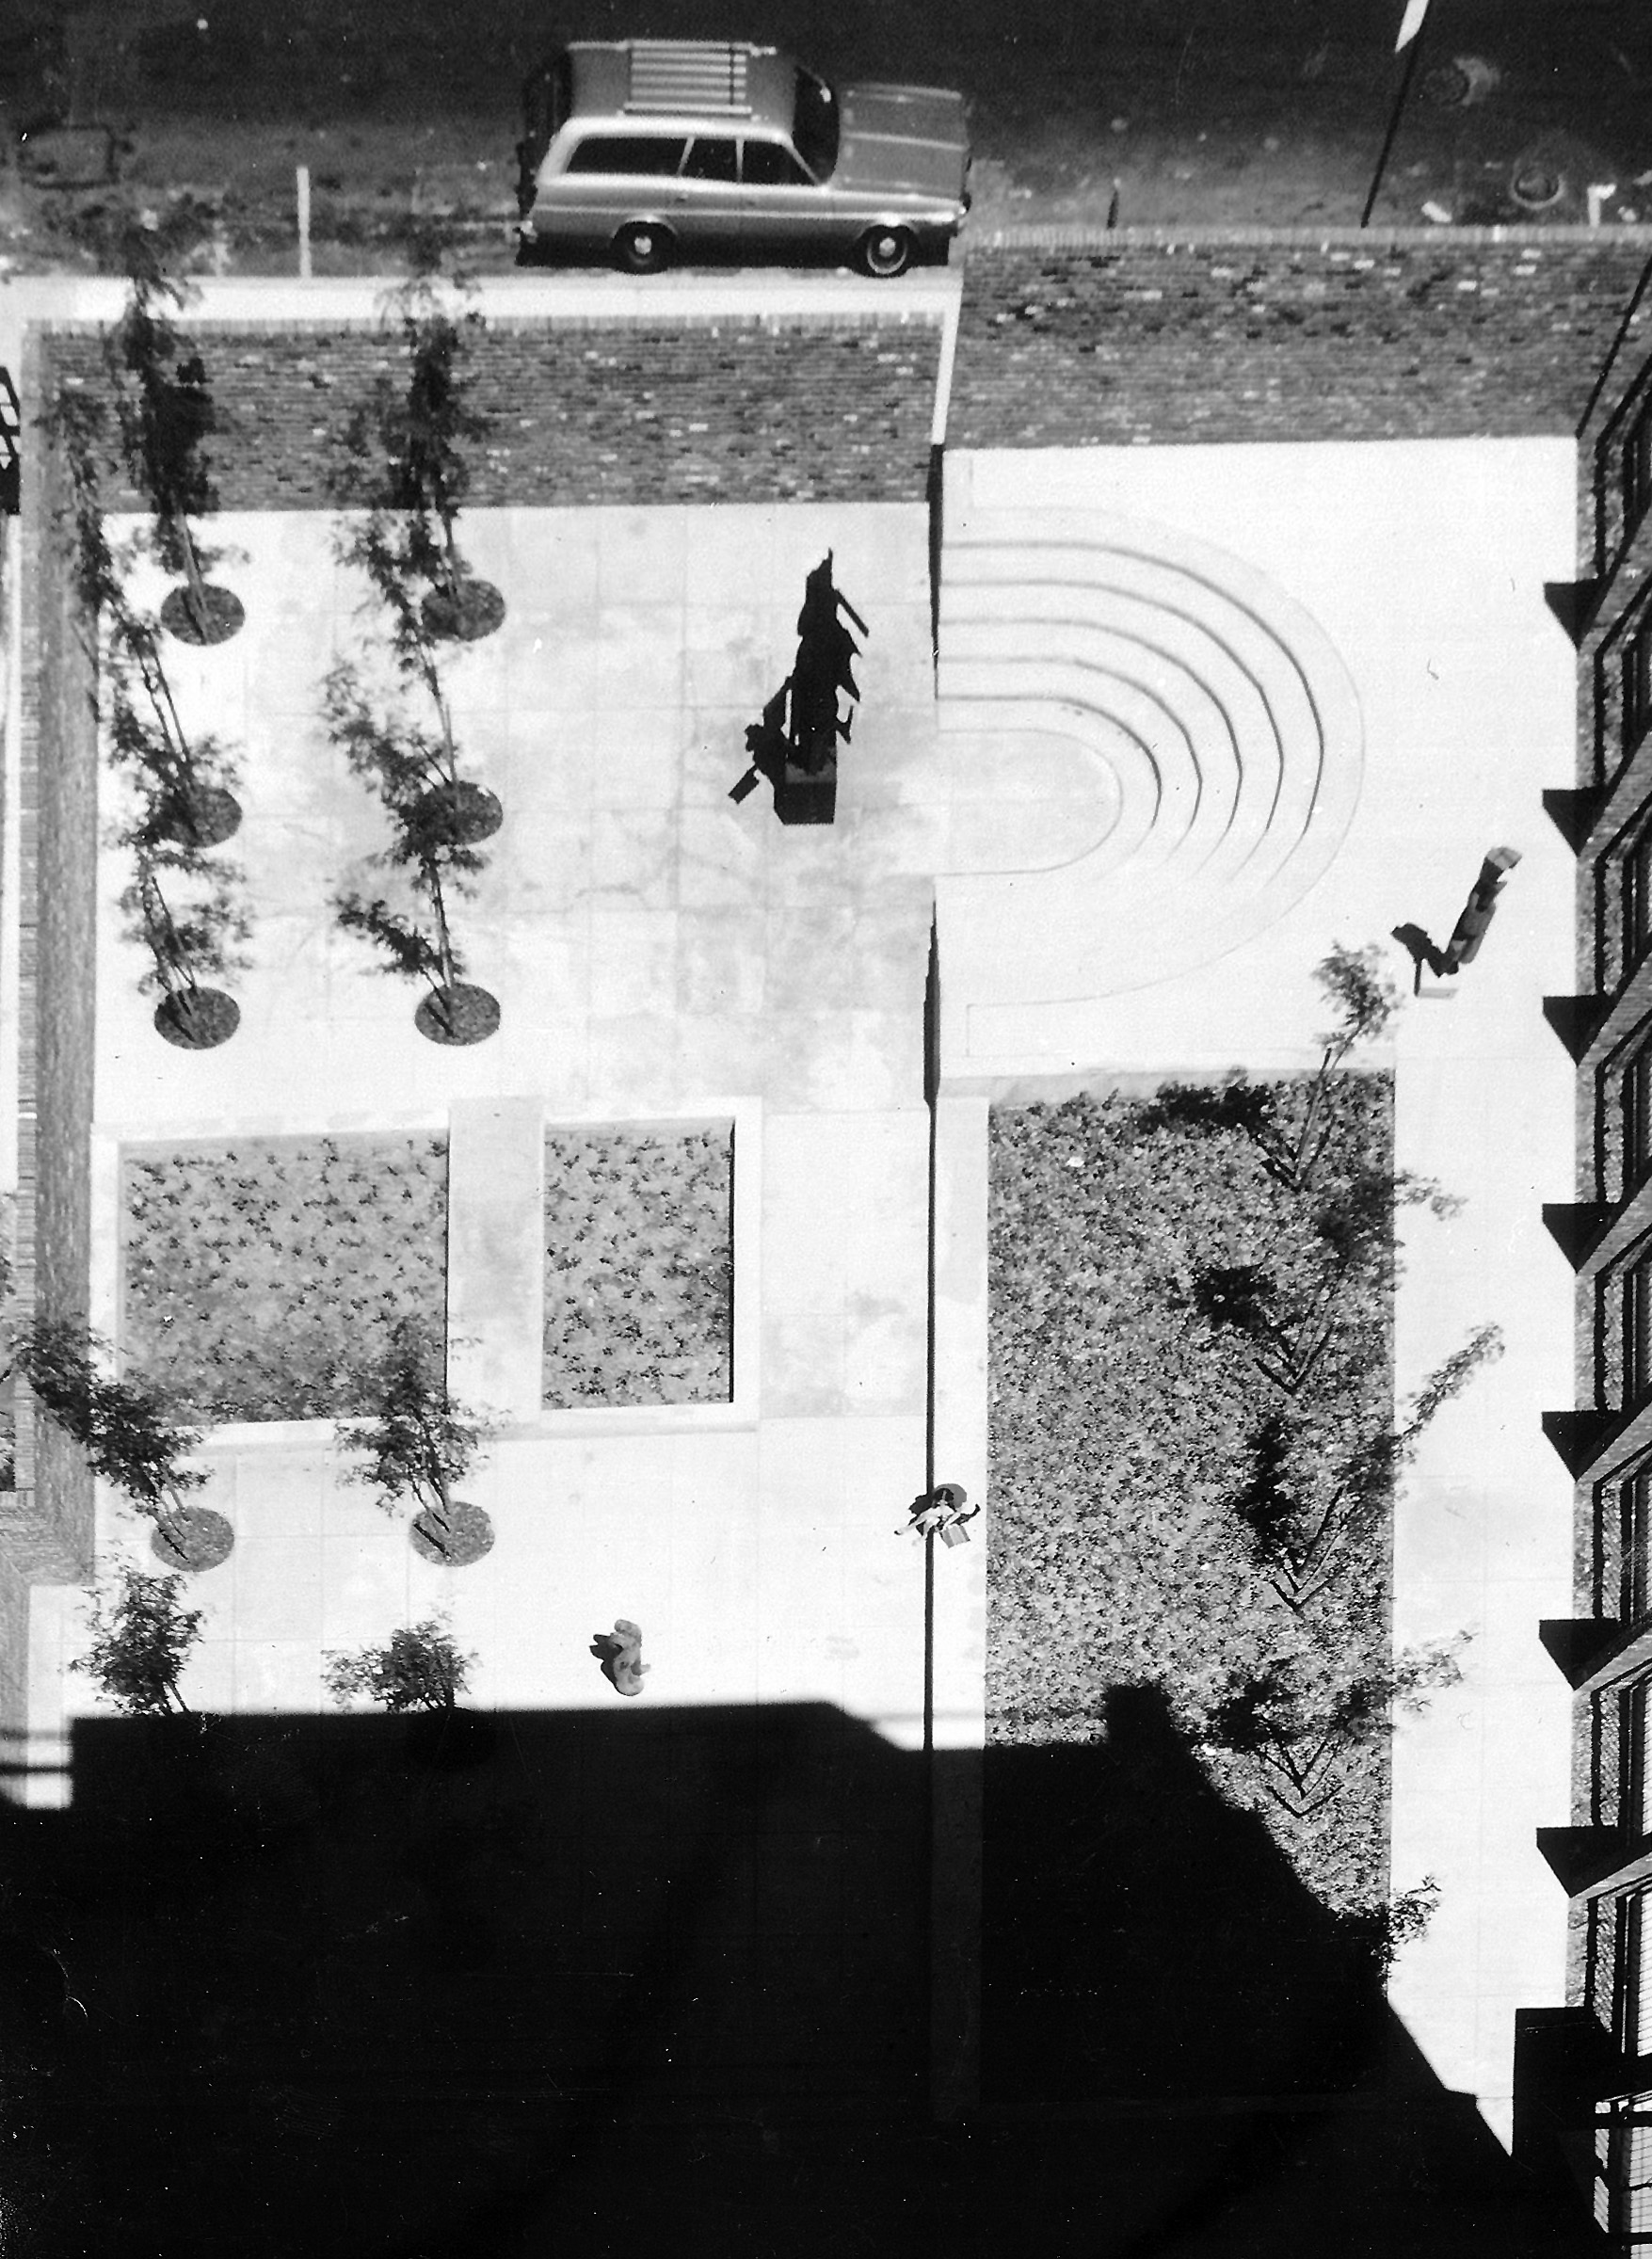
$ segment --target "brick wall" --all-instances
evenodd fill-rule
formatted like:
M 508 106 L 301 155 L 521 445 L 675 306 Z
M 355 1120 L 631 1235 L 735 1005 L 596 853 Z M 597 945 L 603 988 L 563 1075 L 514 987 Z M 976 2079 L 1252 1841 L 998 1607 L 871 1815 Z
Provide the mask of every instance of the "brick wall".
M 925 489 L 940 340 L 936 320 L 799 319 L 490 323 L 470 344 L 473 402 L 493 424 L 475 463 L 470 500 L 476 505 L 651 505 L 699 502 L 922 502 Z M 369 325 L 315 328 L 294 323 L 191 328 L 204 358 L 221 427 L 208 447 L 222 509 L 325 508 L 329 461 L 345 416 L 381 376 L 396 378 L 405 364 L 397 332 Z M 53 368 L 70 379 L 104 381 L 98 332 L 62 327 L 46 331 Z M 136 496 L 112 484 L 111 507 L 139 507 Z
M 89 1265 L 89 1142 L 93 1092 L 96 736 L 92 671 L 56 530 L 60 476 L 52 450 L 25 449 L 24 469 L 23 650 L 20 841 L 19 1153 L 17 1295 L 20 1308 L 84 1315 Z M 17 1489 L 0 1495 L 0 1553 L 24 1578 L 78 1581 L 89 1573 L 92 1555 L 92 1487 L 82 1459 L 49 1424 L 36 1420 L 25 1396 L 17 1406 Z M 25 357 L 25 397 L 38 397 Z
M 0 1550 L 0 1766 L 24 1762 L 28 1726 L 28 1584 Z M 0 1783 L 8 1777 L 0 1770 Z
M 958 448 L 1561 434 L 1575 429 L 1652 248 L 1652 231 L 1339 231 L 1319 238 L 1239 231 L 1193 242 L 1153 232 L 1106 234 L 1051 229 L 1006 232 L 970 247 L 947 443 Z M 1652 337 L 1652 304 L 1642 302 L 1635 334 Z

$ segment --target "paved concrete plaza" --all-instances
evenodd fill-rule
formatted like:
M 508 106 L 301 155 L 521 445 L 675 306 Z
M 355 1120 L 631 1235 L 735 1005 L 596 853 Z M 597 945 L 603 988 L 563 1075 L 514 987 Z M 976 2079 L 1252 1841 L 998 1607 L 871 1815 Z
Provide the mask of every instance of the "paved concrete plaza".
M 330 562 L 325 522 L 296 515 L 225 520 L 249 624 L 233 644 L 176 659 L 184 714 L 246 746 L 246 861 L 259 921 L 238 1036 L 218 1053 L 178 1053 L 153 1035 L 112 909 L 118 865 L 105 860 L 98 1023 L 94 1320 L 116 1320 L 115 1155 L 123 1138 L 429 1126 L 515 1155 L 507 1272 L 520 1285 L 538 1226 L 530 1155 L 543 1122 L 715 1116 L 737 1124 L 735 1402 L 711 1412 L 539 1417 L 486 1266 L 454 1288 L 485 1334 L 472 1374 L 506 1397 L 507 1434 L 470 1491 L 496 1520 L 494 1552 L 462 1574 L 431 1571 L 342 1470 L 326 1427 L 220 1432 L 207 1452 L 237 1548 L 197 1586 L 209 1635 L 189 1686 L 203 1706 L 313 1707 L 326 1648 L 368 1640 L 446 1601 L 484 1704 L 585 1707 L 601 1691 L 585 1643 L 618 1613 L 642 1623 L 653 1704 L 826 1699 L 913 1747 L 922 1712 L 922 1554 L 892 1534 L 925 1473 L 928 1139 L 922 1021 L 932 907 L 939 917 L 944 1076 L 937 1130 L 936 1471 L 982 1491 L 986 1458 L 986 1115 L 990 1097 L 1165 1074 L 1311 1065 L 1323 1016 L 1310 969 L 1336 941 L 1358 946 L 1411 918 L 1443 939 L 1489 846 L 1523 854 L 1482 959 L 1442 998 L 1409 1004 L 1383 1057 L 1398 1065 L 1400 1160 L 1466 1197 L 1457 1222 L 1409 1224 L 1398 1333 L 1401 1397 L 1478 1322 L 1501 1323 L 1508 1352 L 1432 1432 L 1400 1509 L 1396 1641 L 1470 1632 L 1464 1683 L 1396 1740 L 1395 1883 L 1438 1877 L 1441 1911 L 1396 1972 L 1393 1998 L 1446 2084 L 1473 2091 L 1506 2136 L 1513 2006 L 1560 1998 L 1564 1904 L 1532 1841 L 1565 1799 L 1567 1694 L 1535 1645 L 1536 1618 L 1568 1612 L 1568 1482 L 1536 1426 L 1540 1407 L 1570 1402 L 1570 1279 L 1537 1211 L 1571 1190 L 1571 1072 L 1537 1001 L 1570 985 L 1570 859 L 1537 795 L 1572 778 L 1573 655 L 1540 591 L 1573 569 L 1573 453 L 1559 442 L 1508 441 L 962 456 L 948 461 L 938 709 L 931 677 L 925 513 L 906 507 L 475 513 L 465 546 L 510 603 L 505 630 L 452 663 L 460 744 L 507 809 L 478 898 L 456 922 L 504 1025 L 473 1052 L 439 1050 L 413 1032 L 411 997 L 330 926 L 327 889 L 377 837 L 375 811 L 318 732 L 319 677 L 357 633 L 355 591 Z M 787 669 L 804 572 L 826 552 L 873 631 L 832 830 L 781 830 L 763 793 L 733 806 L 744 729 Z M 981 1740 L 986 1525 L 973 1546 L 938 1557 L 937 1740 Z M 37 1587 L 31 1659 L 39 1736 L 88 1703 L 62 1667 L 78 1636 L 78 1595 Z M 489 1198 L 489 1170 L 455 1164 L 455 1201 Z M 103 1501 L 103 1542 L 130 1551 L 132 1521 Z
M 1395 1968 L 1390 1997 L 1445 2083 L 1476 2094 L 1492 2127 L 1509 2139 L 1514 2008 L 1563 1999 L 1564 1901 L 1533 1839 L 1566 1800 L 1569 1692 L 1535 1640 L 1537 1619 L 1570 1612 L 1570 1480 L 1538 1427 L 1541 1408 L 1572 1402 L 1571 1273 L 1541 1222 L 1540 1203 L 1570 1196 L 1573 1069 L 1539 1013 L 1542 996 L 1571 989 L 1573 859 L 1539 799 L 1572 777 L 1576 657 L 1542 596 L 1574 570 L 1575 460 L 1568 443 L 1528 441 L 1301 447 L 1163 448 L 970 457 L 949 463 L 949 534 L 988 544 L 997 527 L 1043 516 L 1058 540 L 1073 520 L 1165 527 L 1167 553 L 1185 541 L 1223 551 L 1223 604 L 1281 621 L 1299 604 L 1315 624 L 1301 655 L 1317 687 L 1353 686 L 1364 745 L 1335 750 L 1362 768 L 1357 795 L 1336 795 L 1340 838 L 1322 874 L 1293 900 L 1260 858 L 1208 857 L 1181 893 L 1189 932 L 1165 936 L 1164 977 L 1129 956 L 1111 993 L 1076 993 L 1067 973 L 1083 937 L 1052 921 L 1044 952 L 1021 958 L 1022 1001 L 957 1011 L 949 1019 L 951 1071 L 991 1087 L 1050 1087 L 1100 1065 L 1116 1077 L 1310 1067 L 1325 1016 L 1310 970 L 1337 941 L 1358 947 L 1415 920 L 1444 942 L 1488 848 L 1506 843 L 1521 851 L 1481 958 L 1441 995 L 1408 1003 L 1382 1053 L 1396 1066 L 1398 1162 L 1464 1197 L 1455 1221 L 1406 1218 L 1396 1342 L 1400 1401 L 1480 1322 L 1500 1325 L 1506 1352 L 1431 1429 L 1401 1498 L 1396 1534 L 1395 1645 L 1468 1634 L 1463 1681 L 1394 1739 L 1394 1886 L 1438 1880 L 1439 1912 Z M 980 937 L 983 884 L 954 907 L 954 881 L 938 884 L 939 935 L 954 998 L 970 994 L 956 969 Z M 1175 680 L 1160 732 L 1176 750 L 1234 761 L 1228 738 L 1212 746 L 1193 689 Z M 1247 935 L 1244 904 L 1273 888 L 1276 917 Z M 1408 993 L 1411 965 L 1391 942 L 1391 969 Z M 1069 703 L 1066 724 L 1077 738 L 1088 710 Z
M 99 1017 L 95 1322 L 116 1322 L 115 1157 L 122 1140 L 240 1132 L 450 1126 L 453 1200 L 492 1198 L 499 1174 L 460 1176 L 460 1125 L 516 1113 L 521 1199 L 504 1229 L 533 1254 L 540 1226 L 535 1161 L 547 1122 L 723 1116 L 736 1121 L 738 1320 L 734 1403 L 724 1409 L 537 1417 L 536 1358 L 471 1356 L 508 1435 L 471 1491 L 498 1525 L 494 1552 L 461 1578 L 426 1569 L 365 1495 L 344 1485 L 326 1422 L 215 1434 L 213 1497 L 236 1522 L 235 1554 L 199 1586 L 210 1617 L 193 1691 L 236 1709 L 314 1706 L 324 1648 L 371 1639 L 451 1594 L 457 1636 L 481 1656 L 476 1695 L 500 1706 L 586 1706 L 602 1690 L 586 1643 L 618 1613 L 642 1622 L 657 1695 L 680 1703 L 826 1698 L 912 1740 L 922 1712 L 922 1566 L 893 1534 L 924 1474 L 927 1131 L 921 1051 L 931 889 L 857 851 L 877 805 L 932 757 L 925 528 L 922 511 L 479 514 L 467 523 L 468 553 L 509 596 L 505 630 L 453 663 L 453 707 L 467 763 L 508 810 L 477 900 L 455 915 L 474 971 L 502 1001 L 501 1033 L 470 1052 L 431 1047 L 412 1027 L 414 993 L 382 975 L 328 916 L 327 889 L 378 838 L 378 815 L 318 729 L 315 697 L 329 658 L 358 647 L 360 589 L 331 569 L 324 521 L 288 517 L 226 521 L 249 624 L 233 645 L 174 656 L 184 717 L 246 747 L 246 822 L 238 841 L 257 919 L 239 1034 L 218 1052 L 191 1056 L 158 1042 L 133 981 L 142 960 L 118 931 L 119 857 L 105 856 Z M 804 572 L 832 547 L 842 585 L 877 624 L 861 665 L 866 707 L 833 830 L 781 830 L 764 794 L 736 808 L 727 792 L 745 765 L 742 731 L 789 666 Z M 483 1269 L 454 1288 L 485 1335 L 507 1301 Z

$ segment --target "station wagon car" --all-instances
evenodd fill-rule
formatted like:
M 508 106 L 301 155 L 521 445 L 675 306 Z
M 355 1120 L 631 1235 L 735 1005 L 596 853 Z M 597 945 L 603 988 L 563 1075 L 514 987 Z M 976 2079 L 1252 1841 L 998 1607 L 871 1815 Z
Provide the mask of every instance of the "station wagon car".
M 872 276 L 899 276 L 915 259 L 942 259 L 969 207 L 969 151 L 963 97 L 950 90 L 878 83 L 834 89 L 777 49 L 740 43 L 641 40 L 571 43 L 531 76 L 524 90 L 525 134 L 518 147 L 521 257 L 602 257 L 634 273 L 654 272 L 681 258 L 795 261 L 849 260 Z

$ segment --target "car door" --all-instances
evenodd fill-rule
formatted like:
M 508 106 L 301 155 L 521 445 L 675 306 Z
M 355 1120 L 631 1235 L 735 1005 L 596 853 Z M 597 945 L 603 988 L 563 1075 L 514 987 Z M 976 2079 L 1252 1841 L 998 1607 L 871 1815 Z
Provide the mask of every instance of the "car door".
M 719 253 L 732 255 L 740 245 L 743 224 L 738 140 L 732 134 L 709 133 L 696 136 L 691 141 L 677 181 L 677 223 L 685 253 L 699 248 L 714 256 Z
M 807 255 L 831 248 L 843 231 L 828 196 L 811 177 L 789 146 L 780 138 L 747 136 L 742 142 L 742 195 L 744 206 L 744 248 L 749 256 Z
M 677 177 L 686 152 L 686 135 L 592 133 L 569 150 L 564 170 L 550 182 L 541 181 L 537 219 L 546 234 L 602 246 L 626 223 L 644 215 L 674 215 L 681 199 Z

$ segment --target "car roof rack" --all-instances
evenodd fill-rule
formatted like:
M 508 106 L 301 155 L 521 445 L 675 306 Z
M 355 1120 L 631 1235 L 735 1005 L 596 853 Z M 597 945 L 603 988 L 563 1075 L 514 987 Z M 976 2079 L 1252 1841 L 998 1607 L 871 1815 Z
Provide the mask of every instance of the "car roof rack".
M 626 110 L 674 113 L 705 111 L 749 116 L 751 107 L 747 91 L 747 57 L 768 51 L 735 42 L 639 40 L 626 42 L 630 70 Z

